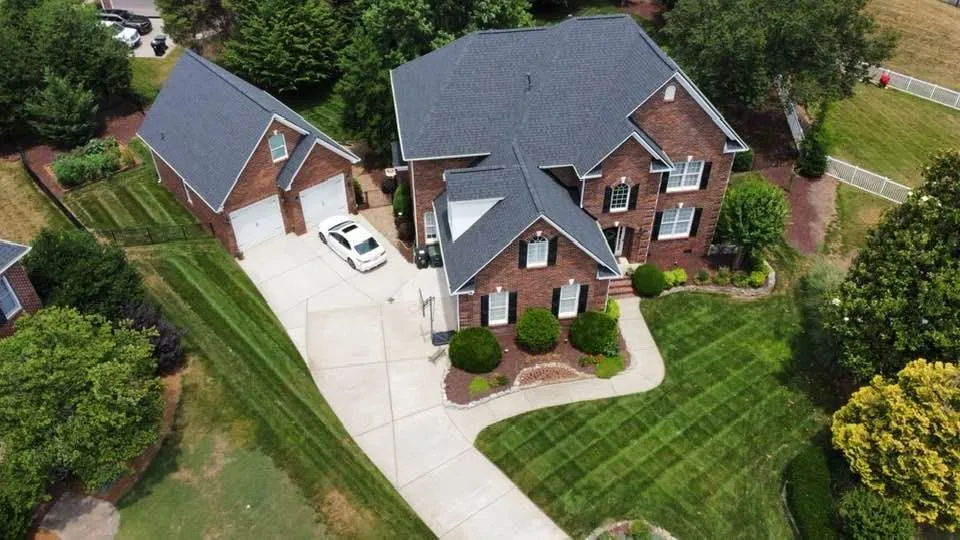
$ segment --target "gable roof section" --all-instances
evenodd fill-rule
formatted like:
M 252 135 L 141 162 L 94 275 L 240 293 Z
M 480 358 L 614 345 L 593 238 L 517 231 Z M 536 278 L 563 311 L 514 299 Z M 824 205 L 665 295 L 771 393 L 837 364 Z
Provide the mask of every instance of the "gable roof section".
M 359 158 L 322 132 L 274 97 L 191 51 L 186 50 L 148 112 L 138 132 L 139 137 L 162 157 L 212 209 L 219 212 L 235 185 L 241 172 L 272 121 L 278 118 L 306 135 L 294 149 L 278 176 L 277 182 L 281 188 L 288 189 L 307 155 L 309 147 L 300 148 L 305 140 L 324 146 L 352 163 L 358 162 Z
M 0 275 L 21 259 L 29 252 L 31 247 L 4 240 L 0 240 Z

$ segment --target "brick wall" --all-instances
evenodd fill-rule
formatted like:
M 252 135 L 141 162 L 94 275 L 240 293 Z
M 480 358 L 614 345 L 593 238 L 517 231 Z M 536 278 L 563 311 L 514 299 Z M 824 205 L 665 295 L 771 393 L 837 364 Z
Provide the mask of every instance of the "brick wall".
M 475 158 L 461 158 L 453 159 L 409 162 L 409 168 L 413 198 L 416 228 L 416 245 L 424 245 L 423 222 L 423 216 L 425 212 L 432 211 L 433 200 L 445 189 L 442 175 L 444 170 L 463 168 L 468 166 Z
M 499 285 L 503 291 L 517 292 L 517 312 L 518 318 L 529 307 L 551 308 L 553 289 L 568 284 L 571 279 L 580 284 L 589 286 L 587 309 L 602 310 L 605 306 L 608 281 L 596 280 L 596 262 L 556 230 L 542 220 L 538 220 L 514 242 L 484 268 L 475 278 L 475 295 L 459 295 L 459 318 L 461 327 L 480 326 L 480 297 L 495 291 Z M 555 265 L 537 268 L 519 268 L 519 245 L 521 240 L 528 241 L 535 236 L 537 230 L 549 238 L 559 236 L 557 247 L 557 259 Z
M 25 268 L 19 263 L 15 263 L 3 274 L 7 279 L 14 291 L 22 306 L 22 310 L 16 314 L 9 320 L 0 326 L 0 337 L 5 337 L 13 334 L 16 320 L 25 313 L 34 313 L 42 307 L 40 300 L 32 284 L 28 278 Z
M 298 132 L 279 122 L 274 121 L 258 144 L 241 174 L 235 188 L 230 194 L 224 204 L 224 215 L 262 200 L 270 195 L 279 194 L 281 190 L 276 185 L 277 176 L 287 161 L 285 160 L 274 163 L 270 154 L 268 139 L 276 133 L 284 133 L 288 153 L 292 153 L 301 136 Z M 285 222 L 286 231 L 291 233 L 293 224 Z
M 352 214 L 357 212 L 351 165 L 349 161 L 326 148 L 316 145 L 302 166 L 289 191 L 281 191 L 281 205 L 284 216 L 286 231 L 301 234 L 307 233 L 306 226 L 299 197 L 301 192 L 319 184 L 339 174 L 345 174 L 344 188 L 346 192 L 347 208 Z

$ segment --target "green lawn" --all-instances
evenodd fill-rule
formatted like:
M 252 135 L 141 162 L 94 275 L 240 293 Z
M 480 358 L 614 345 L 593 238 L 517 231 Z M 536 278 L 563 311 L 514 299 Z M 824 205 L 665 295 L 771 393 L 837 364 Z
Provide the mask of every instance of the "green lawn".
M 341 118 L 345 103 L 340 95 L 332 91 L 318 91 L 298 96 L 284 96 L 280 98 L 282 101 L 319 129 L 335 140 L 342 143 L 348 142 L 353 138 L 350 132 L 343 126 Z
M 433 536 L 351 439 L 316 388 L 304 362 L 253 284 L 220 246 L 211 240 L 164 244 L 127 251 L 142 273 L 152 294 L 175 324 L 187 330 L 187 342 L 200 355 L 202 367 L 216 382 L 238 419 L 225 412 L 219 429 L 238 446 L 214 480 L 203 479 L 199 486 L 183 480 L 211 461 L 211 448 L 216 449 L 217 431 L 210 431 L 211 439 L 193 437 L 194 444 L 169 446 L 150 471 L 143 495 L 130 495 L 136 501 L 120 503 L 129 535 L 148 534 L 163 537 L 237 536 L 254 538 L 319 536 L 317 526 L 305 517 L 300 501 L 308 501 L 321 527 L 337 537 L 420 538 Z M 210 415 L 222 409 L 215 401 L 202 406 Z M 297 486 L 296 493 L 276 468 L 282 469 Z M 182 467 L 170 467 L 171 460 L 180 460 Z
M 98 229 L 163 226 L 195 222 L 194 217 L 157 182 L 152 163 L 149 162 L 135 169 L 121 173 L 108 180 L 98 182 L 70 191 L 64 198 L 65 203 L 87 227 Z
M 960 112 L 896 90 L 883 90 L 871 85 L 859 85 L 853 98 L 833 104 L 828 117 L 828 129 L 832 142 L 829 154 L 909 186 L 919 185 L 921 167 L 931 153 L 943 147 L 960 147 Z
M 43 227 L 66 228 L 71 225 L 65 217 L 36 186 L 31 180 L 20 161 L 7 161 L 0 158 L 0 238 L 20 243 L 28 243 Z
M 866 238 L 868 231 L 878 223 L 884 211 L 897 205 L 853 187 L 839 184 L 837 194 L 835 219 L 828 229 L 825 244 L 829 250 L 841 256 L 845 257 L 862 248 L 866 245 Z
M 801 390 L 787 384 L 794 337 L 799 333 L 799 316 L 790 296 L 782 293 L 765 300 L 746 302 L 708 295 L 678 294 L 642 303 L 643 312 L 667 365 L 667 376 L 661 386 L 649 393 L 544 409 L 495 424 L 481 433 L 476 445 L 515 481 L 542 509 L 575 538 L 610 520 L 644 518 L 663 527 L 679 538 L 792 538 L 779 494 L 785 465 L 826 425 L 826 415 L 812 404 Z
M 939 0 L 870 0 L 868 10 L 874 13 L 880 26 L 895 30 L 901 37 L 893 58 L 883 64 L 895 70 L 960 91 L 960 49 L 957 45 L 957 37 L 960 33 L 960 9 Z
M 131 57 L 131 67 L 132 73 L 131 90 L 140 100 L 145 105 L 152 103 L 175 65 L 183 53 L 182 47 L 175 47 L 165 58 L 145 57 Z

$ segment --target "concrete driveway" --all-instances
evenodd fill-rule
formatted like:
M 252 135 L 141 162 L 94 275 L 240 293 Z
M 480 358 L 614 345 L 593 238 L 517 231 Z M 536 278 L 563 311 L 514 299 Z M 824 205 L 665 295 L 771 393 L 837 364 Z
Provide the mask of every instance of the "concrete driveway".
M 429 320 L 421 315 L 419 296 L 444 298 L 445 282 L 441 269 L 418 270 L 387 243 L 388 264 L 363 275 L 353 271 L 312 234 L 302 236 L 286 235 L 248 250 L 240 264 L 256 284 L 305 358 L 317 386 L 352 437 L 436 535 L 445 538 L 563 538 L 567 536 L 495 466 L 472 446 L 476 435 L 490 423 L 540 407 L 635 392 L 655 387 L 663 379 L 663 364 L 636 306 L 625 310 L 623 318 L 640 324 L 633 337 L 626 336 L 630 348 L 652 359 L 609 381 L 587 380 L 523 390 L 470 409 L 445 407 L 442 398 L 442 379 L 449 360 L 430 343 Z M 435 317 L 437 331 L 455 327 L 454 305 L 449 299 L 437 302 Z

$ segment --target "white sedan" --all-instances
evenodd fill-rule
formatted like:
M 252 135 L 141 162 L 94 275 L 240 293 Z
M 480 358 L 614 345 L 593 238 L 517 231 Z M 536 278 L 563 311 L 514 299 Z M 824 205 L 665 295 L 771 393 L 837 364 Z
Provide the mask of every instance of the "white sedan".
M 101 20 L 100 23 L 110 31 L 113 35 L 114 39 L 126 45 L 131 48 L 135 48 L 140 45 L 141 40 L 140 35 L 136 29 L 124 27 L 117 23 L 112 21 Z
M 356 270 L 363 271 L 370 270 L 386 262 L 386 253 L 384 249 L 371 234 L 358 222 L 347 216 L 335 216 L 326 219 L 319 224 L 319 239 L 329 246 L 334 253 L 346 260 L 350 267 Z

